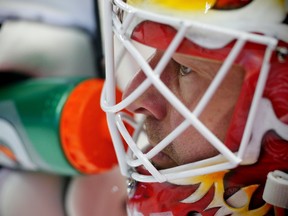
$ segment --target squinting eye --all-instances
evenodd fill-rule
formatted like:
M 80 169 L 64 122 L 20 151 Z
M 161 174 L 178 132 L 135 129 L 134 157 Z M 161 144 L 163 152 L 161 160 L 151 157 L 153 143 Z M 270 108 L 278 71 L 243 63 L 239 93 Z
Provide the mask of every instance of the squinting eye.
M 192 69 L 183 65 L 180 65 L 180 72 L 181 76 L 184 76 L 188 74 L 192 71 Z

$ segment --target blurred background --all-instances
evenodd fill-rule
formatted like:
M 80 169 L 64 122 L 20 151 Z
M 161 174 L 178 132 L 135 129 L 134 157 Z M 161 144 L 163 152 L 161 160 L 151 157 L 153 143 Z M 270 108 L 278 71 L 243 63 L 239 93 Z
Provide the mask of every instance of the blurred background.
M 125 180 L 120 176 L 105 120 L 105 115 L 101 111 L 99 103 L 100 92 L 104 76 L 104 68 L 101 23 L 103 0 L 0 0 L 0 216 L 60 216 L 125 215 L 125 203 L 126 191 Z

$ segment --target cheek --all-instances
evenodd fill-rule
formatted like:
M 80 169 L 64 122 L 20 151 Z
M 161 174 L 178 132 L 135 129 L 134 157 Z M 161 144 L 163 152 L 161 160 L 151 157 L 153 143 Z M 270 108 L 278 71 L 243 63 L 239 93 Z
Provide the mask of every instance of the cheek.
M 177 160 L 179 164 L 184 164 L 190 162 L 201 160 L 215 155 L 219 152 L 194 128 L 190 126 L 176 138 L 173 142 L 173 148 L 175 152 L 178 156 Z M 221 98 L 223 99 L 222 94 L 221 95 L 220 99 L 217 95 L 212 101 L 217 101 L 216 105 L 214 102 L 208 104 L 208 107 L 204 110 L 202 114 L 199 118 L 203 124 L 209 128 L 216 136 L 222 140 L 224 140 L 224 135 L 226 132 L 226 121 L 222 120 L 227 119 L 226 112 L 227 112 L 226 108 L 230 106 L 223 105 L 228 102 L 225 100 L 222 101 Z M 177 96 L 190 111 L 193 111 L 209 85 L 211 81 L 196 79 L 189 79 L 190 83 L 185 80 L 180 81 L 181 87 L 177 93 Z M 184 121 L 184 117 L 177 111 L 171 106 L 169 113 L 169 121 L 170 131 L 174 130 L 178 126 Z M 221 108 L 219 109 L 218 104 Z
M 200 76 L 196 73 L 195 73 L 182 77 L 180 77 L 179 82 L 179 90 L 178 95 L 180 99 L 186 106 L 190 111 L 194 111 L 193 110 L 204 94 L 208 87 L 211 81 Z
M 210 80 L 204 79 L 200 76 L 195 73 L 186 76 L 180 77 L 177 78 L 177 82 L 175 81 L 171 89 L 175 95 L 188 110 L 193 111 L 210 84 Z M 171 129 L 172 130 L 174 129 L 183 122 L 184 118 L 175 108 L 171 105 L 169 109 L 168 110 L 168 117 Z
M 209 144 L 205 138 L 204 138 L 194 127 L 190 126 L 185 130 L 174 140 L 173 139 L 172 147 L 174 150 L 174 160 L 179 164 L 183 164 L 200 160 L 213 156 L 217 153 L 213 146 Z M 182 115 L 174 109 L 169 113 L 170 115 L 169 122 L 169 126 L 170 132 L 182 123 L 184 119 Z
M 197 131 L 192 127 L 189 127 L 187 130 L 182 133 L 179 137 L 174 140 L 172 145 L 175 152 L 175 158 L 178 164 L 186 164 L 192 162 L 198 161 L 204 159 L 214 156 L 218 153 L 216 149 Z

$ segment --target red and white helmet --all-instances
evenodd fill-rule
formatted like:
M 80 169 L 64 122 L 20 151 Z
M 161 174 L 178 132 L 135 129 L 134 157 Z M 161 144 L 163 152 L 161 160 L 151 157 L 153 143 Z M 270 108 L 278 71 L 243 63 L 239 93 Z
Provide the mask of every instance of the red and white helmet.
M 104 24 L 106 63 L 106 83 L 102 93 L 101 104 L 107 115 L 108 122 L 122 174 L 131 179 L 128 211 L 133 215 L 264 215 L 284 214 L 288 206 L 288 115 L 288 48 L 287 1 L 281 0 L 207 0 L 203 1 L 167 0 L 129 0 L 125 2 L 121 0 L 112 0 L 105 3 Z M 191 111 L 166 83 L 164 76 L 169 63 L 177 55 L 187 59 L 191 58 L 221 63 L 206 89 Z M 145 132 L 145 110 L 141 115 L 129 116 L 125 110 L 148 92 L 152 87 L 172 108 L 183 117 L 182 121 L 157 143 L 150 146 Z M 202 120 L 201 116 L 234 64 L 243 72 L 240 90 L 235 100 L 233 112 L 223 139 Z M 191 126 L 217 151 L 216 155 L 171 167 L 159 169 L 151 160 L 182 135 Z M 119 104 L 114 93 L 116 88 L 126 89 L 131 87 L 131 83 L 127 84 L 130 78 L 137 77 L 138 71 L 145 75 L 140 84 L 123 97 Z M 150 64 L 157 51 L 162 51 L 156 63 Z M 156 99 L 151 97 L 150 104 L 157 103 Z M 135 130 L 131 131 L 126 125 L 131 125 Z

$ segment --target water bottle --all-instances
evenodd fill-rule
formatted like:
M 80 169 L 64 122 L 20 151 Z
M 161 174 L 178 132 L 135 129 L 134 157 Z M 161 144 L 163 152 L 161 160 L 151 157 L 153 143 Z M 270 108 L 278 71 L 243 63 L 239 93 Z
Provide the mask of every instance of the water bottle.
M 0 165 L 2 165 L 18 169 L 41 171 L 67 175 L 100 173 L 112 168 L 117 162 L 112 143 L 108 130 L 105 113 L 100 109 L 100 95 L 103 84 L 103 80 L 94 78 L 80 77 L 71 77 L 55 78 L 48 77 L 44 78 L 35 78 L 0 86 Z M 117 91 L 117 95 L 121 94 Z

